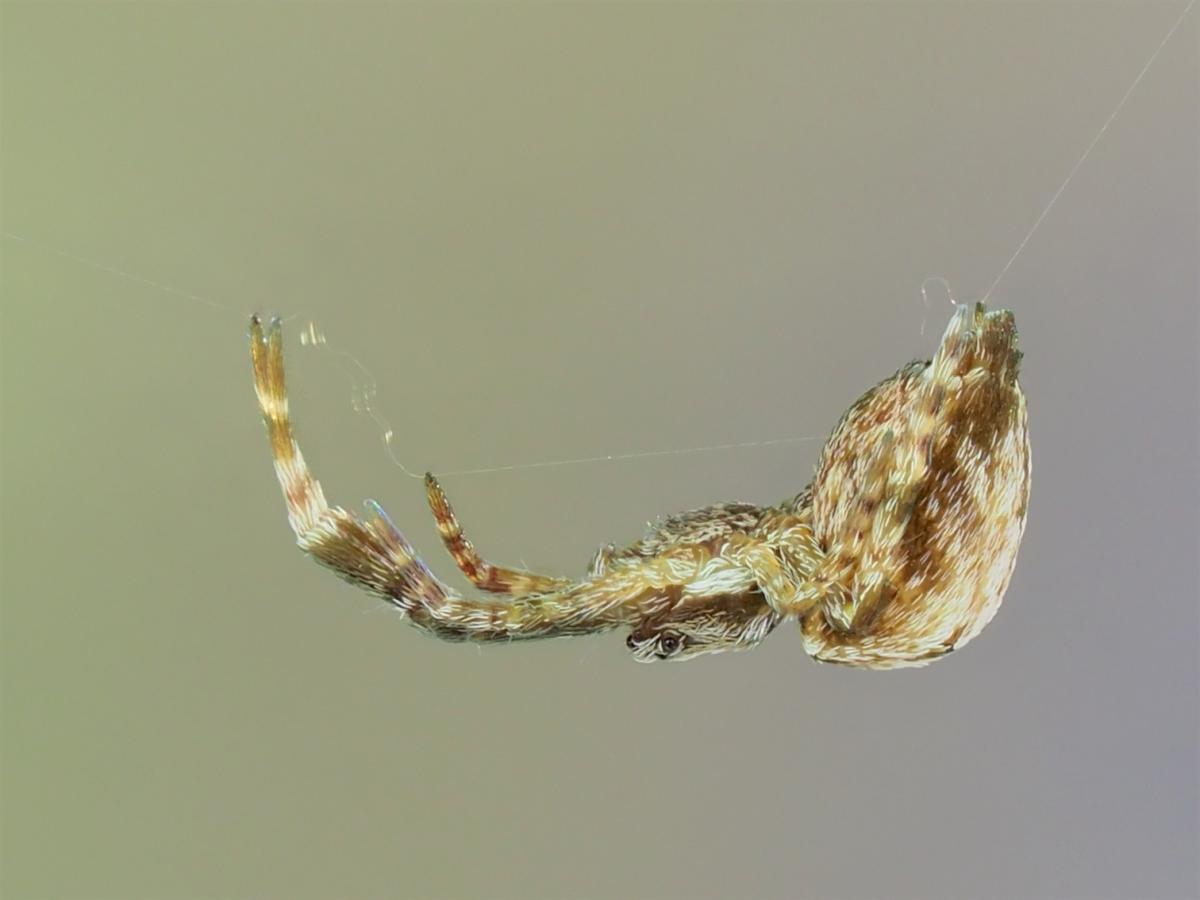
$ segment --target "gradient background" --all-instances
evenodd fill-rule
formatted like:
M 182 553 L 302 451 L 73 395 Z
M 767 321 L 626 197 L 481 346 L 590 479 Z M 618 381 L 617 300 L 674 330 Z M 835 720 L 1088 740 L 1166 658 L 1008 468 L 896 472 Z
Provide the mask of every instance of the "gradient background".
M 959 298 L 981 297 L 1181 10 L 1180 3 L 789 5 L 3 5 L 3 895 L 7 898 L 714 897 L 1181 897 L 1197 895 L 1198 473 L 1198 14 L 1191 13 L 992 297 L 1018 313 L 1034 439 L 1034 492 L 1024 548 L 1001 615 L 968 650 L 924 670 L 878 674 L 814 665 L 785 627 L 756 652 L 651 668 L 631 663 L 620 636 L 483 650 L 428 641 L 294 550 L 252 394 L 244 327 L 251 310 L 286 314 L 294 409 L 307 455 L 335 503 L 379 498 L 443 575 L 451 576 L 416 483 L 391 464 L 374 423 L 351 407 L 370 373 L 402 461 L 439 471 L 826 433 L 860 391 L 935 344 L 950 307 L 928 276 L 945 276 Z M 600 542 L 633 539 L 652 516 L 723 499 L 779 500 L 808 481 L 820 441 L 445 478 L 466 525 L 487 556 L 576 573 Z M 324 348 L 299 345 L 310 318 L 330 339 Z

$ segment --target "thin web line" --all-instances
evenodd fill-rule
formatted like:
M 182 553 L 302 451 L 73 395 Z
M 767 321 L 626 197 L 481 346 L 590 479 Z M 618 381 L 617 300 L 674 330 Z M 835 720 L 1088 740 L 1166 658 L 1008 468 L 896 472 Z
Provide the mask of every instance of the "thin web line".
M 1197 1 L 1189 0 L 1177 19 L 1155 49 L 1033 224 L 983 297 L 983 303 L 988 300 L 1092 152 Z M 613 454 L 589 457 L 521 463 L 493 467 L 454 470 L 441 473 L 448 476 L 486 474 L 531 469 L 682 455 L 724 450 L 741 449 L 815 441 L 818 437 L 806 436 L 771 440 L 717 444 L 698 447 Z M 232 314 L 237 314 L 236 310 L 203 296 L 188 292 L 3 230 L 0 234 L 4 238 L 42 249 L 85 266 Z M 419 477 L 397 458 L 392 447 L 394 432 L 389 423 L 378 412 L 369 399 L 374 396 L 375 383 L 366 367 L 350 353 L 334 350 L 337 354 L 347 356 L 362 372 L 368 383 L 361 393 L 361 408 L 382 431 L 383 442 L 390 458 L 407 475 Z
M 4 230 L 0 235 L 7 239 L 22 243 L 37 248 L 82 265 L 137 283 L 159 290 L 166 293 L 203 304 L 226 313 L 237 314 L 235 310 L 212 299 L 175 288 L 170 286 L 66 251 Z M 249 313 L 245 313 L 248 320 Z
M 486 468 L 458 470 L 438 473 L 445 476 L 471 475 L 518 470 L 603 462 L 609 462 L 667 456 L 673 456 L 715 451 L 790 444 L 822 440 L 823 436 L 808 436 L 760 441 L 729 443 L 689 448 L 636 452 L 589 457 L 516 464 Z
M 1176 31 L 1197 0 L 1189 0 L 1185 8 L 1151 55 L 1101 127 L 1052 197 L 982 298 L 982 302 L 986 303 L 995 289 L 1006 274 L 1096 146 Z
M 981 300 L 985 304 L 1108 129 L 1194 5 L 1197 0 L 1190 0 L 1182 12 L 1155 49 L 1049 201 Z M 734 443 L 676 450 L 664 450 L 537 462 L 484 468 L 460 470 L 440 473 L 447 476 L 485 474 L 517 470 L 688 454 L 720 450 L 756 447 L 819 440 L 815 437 L 803 437 L 741 443 Z M 952 304 L 956 302 L 945 279 L 938 277 L 945 285 Z M 923 297 L 928 307 L 927 287 L 929 279 L 921 287 Z M 390 453 L 390 441 L 391 433 L 390 428 L 384 435 Z M 393 460 L 408 474 L 413 474 L 392 455 Z
M 438 473 L 444 476 L 462 476 L 561 466 L 629 460 L 799 443 L 820 440 L 818 435 L 767 440 L 717 444 L 686 448 L 621 453 L 579 458 L 512 464 L 493 467 L 445 471 Z M 395 433 L 391 424 L 377 409 L 372 400 L 376 396 L 377 384 L 369 369 L 356 357 L 347 351 L 329 346 L 324 334 L 319 334 L 314 323 L 309 322 L 302 336 L 302 345 L 324 345 L 325 351 L 350 362 L 361 374 L 363 381 L 355 384 L 355 396 L 352 403 L 356 411 L 368 416 L 379 430 L 386 451 L 393 464 L 409 477 L 419 479 L 424 476 L 410 468 L 396 455 L 393 444 Z M 179 289 L 8 231 L 0 231 L 0 237 L 31 246 L 81 265 L 234 315 L 242 315 L 248 319 L 249 313 L 241 314 L 232 308 L 207 297 Z M 284 318 L 285 322 L 297 319 L 298 313 Z

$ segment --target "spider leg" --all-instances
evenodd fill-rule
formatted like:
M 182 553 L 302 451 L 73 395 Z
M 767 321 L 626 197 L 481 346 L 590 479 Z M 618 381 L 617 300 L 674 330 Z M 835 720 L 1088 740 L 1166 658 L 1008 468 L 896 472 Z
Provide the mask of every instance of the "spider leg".
M 518 596 L 506 602 L 488 601 L 464 597 L 447 590 L 434 602 L 423 603 L 423 608 L 412 613 L 413 623 L 445 639 L 482 641 L 536 639 L 595 633 L 658 616 L 677 605 L 685 585 L 703 566 L 706 555 L 702 549 L 688 547 L 665 556 L 638 562 L 549 593 Z
M 535 593 L 545 593 L 565 588 L 573 582 L 569 579 L 542 575 L 522 570 L 497 566 L 481 558 L 463 531 L 444 491 L 435 477 L 426 472 L 425 483 L 427 498 L 444 545 L 464 575 L 478 588 L 488 592 L 516 596 Z
M 757 591 L 780 617 L 803 616 L 821 597 L 824 591 L 812 578 L 813 572 L 824 562 L 825 556 L 812 530 L 811 515 L 808 511 L 797 513 L 776 509 L 765 514 L 753 534 L 735 536 L 722 551 L 722 555 L 745 568 L 753 579 Z
M 368 503 L 370 514 L 365 520 L 339 507 L 331 507 L 304 460 L 291 426 L 285 385 L 280 321 L 274 319 L 267 334 L 256 316 L 250 325 L 251 351 L 258 400 L 268 432 L 276 472 L 287 506 L 289 521 L 301 549 L 345 579 L 390 601 L 420 629 L 445 640 L 493 641 L 544 638 L 597 632 L 660 615 L 673 606 L 682 592 L 712 560 L 704 547 L 682 546 L 653 558 L 623 565 L 603 575 L 550 592 L 524 595 L 505 602 L 462 596 L 438 580 L 377 504 Z
M 291 426 L 284 374 L 280 320 L 273 320 L 266 335 L 257 315 L 250 324 L 251 352 L 257 396 L 270 441 L 275 471 L 286 502 L 289 523 L 301 549 L 345 579 L 393 601 L 403 608 L 436 599 L 446 590 L 421 561 L 408 541 L 395 529 L 377 504 L 370 504 L 374 515 L 365 521 L 339 507 L 330 507 L 319 482 L 314 478 L 303 457 Z

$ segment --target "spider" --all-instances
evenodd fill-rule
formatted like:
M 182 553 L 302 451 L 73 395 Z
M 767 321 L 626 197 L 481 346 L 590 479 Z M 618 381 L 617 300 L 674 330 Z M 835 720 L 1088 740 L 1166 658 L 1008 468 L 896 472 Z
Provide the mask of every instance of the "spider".
M 500 566 L 481 558 L 464 532 L 441 486 L 432 475 L 425 475 L 426 494 L 443 543 L 467 579 L 486 596 L 465 596 L 437 579 L 379 505 L 368 500 L 362 517 L 327 503 L 298 446 L 288 412 L 280 322 L 251 318 L 250 335 L 255 385 L 291 527 L 302 550 L 339 575 L 390 602 L 418 628 L 443 640 L 485 642 L 564 637 L 628 627 L 627 646 L 637 661 L 680 660 L 715 652 L 754 647 L 785 620 L 796 620 L 805 651 L 816 660 L 870 668 L 921 666 L 967 643 L 993 618 L 1008 584 L 1025 524 L 1030 482 L 1030 457 L 1025 400 L 1017 381 L 1020 358 L 1013 314 L 978 305 L 957 307 L 932 360 L 911 362 L 864 394 L 845 413 L 823 449 L 812 483 L 797 495 L 775 506 L 725 503 L 664 518 L 639 541 L 619 550 L 611 544 L 598 550 L 582 578 L 572 579 Z

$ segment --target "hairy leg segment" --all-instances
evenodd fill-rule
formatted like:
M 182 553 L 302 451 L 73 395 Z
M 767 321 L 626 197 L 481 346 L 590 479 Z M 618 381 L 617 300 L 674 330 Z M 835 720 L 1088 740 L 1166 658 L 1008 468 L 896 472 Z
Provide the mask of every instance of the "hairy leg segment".
M 714 556 L 708 546 L 682 543 L 652 557 L 618 556 L 610 547 L 601 552 L 590 573 L 578 581 L 497 566 L 480 557 L 463 531 L 443 490 L 433 476 L 426 476 L 427 495 L 442 541 L 466 577 L 479 589 L 501 596 L 493 599 L 463 595 L 438 579 L 378 504 L 368 500 L 363 517 L 327 503 L 322 488 L 306 464 L 291 425 L 283 366 L 282 335 L 278 319 L 265 329 L 257 317 L 251 321 L 251 352 L 258 400 L 268 432 L 276 474 L 287 505 L 289 522 L 301 548 L 322 565 L 393 604 L 424 632 L 451 641 L 508 641 L 589 634 L 624 626 L 644 626 L 640 646 L 657 623 L 689 636 L 676 646 L 665 640 L 671 652 L 645 658 L 666 658 L 724 649 L 726 642 L 758 642 L 776 623 L 779 616 L 727 601 L 730 588 L 740 597 L 754 589 L 752 572 Z M 720 605 L 706 607 L 705 583 L 723 591 Z

